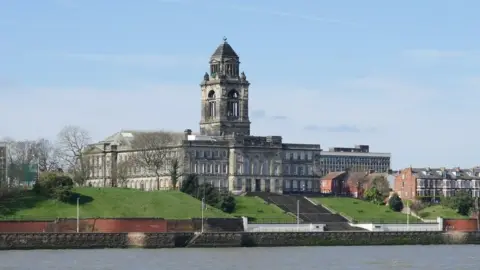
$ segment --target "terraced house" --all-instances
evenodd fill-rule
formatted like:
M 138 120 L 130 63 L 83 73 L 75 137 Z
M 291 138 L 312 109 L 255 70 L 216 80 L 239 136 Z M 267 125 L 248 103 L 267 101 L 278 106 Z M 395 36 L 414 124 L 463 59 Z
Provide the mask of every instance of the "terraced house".
M 180 133 L 170 132 L 167 141 L 165 132 L 121 131 L 89 147 L 86 152 L 88 156 L 88 166 L 92 168 L 89 177 L 88 184 L 95 186 L 107 185 L 112 179 L 128 187 L 146 189 L 170 189 L 173 184 L 170 177 L 174 161 L 180 161 L 180 174 L 195 173 L 199 175 L 201 181 L 209 182 L 216 187 L 240 192 L 251 191 L 259 191 L 280 193 L 289 192 L 314 192 L 320 190 L 319 177 L 331 167 L 320 167 L 321 164 L 331 166 L 329 162 L 323 163 L 322 150 L 319 144 L 306 144 L 284 143 L 281 136 L 251 136 L 249 113 L 249 90 L 250 84 L 245 73 L 240 71 L 240 59 L 237 54 L 225 39 L 216 49 L 209 62 L 209 72 L 205 73 L 201 82 L 201 104 L 199 133 L 195 133 L 188 129 Z M 147 154 L 162 160 L 154 166 L 148 165 L 145 158 Z M 350 153 L 353 157 L 359 156 L 368 166 L 372 163 L 364 160 L 368 153 Z M 119 164 L 127 163 L 131 160 L 138 160 L 139 156 L 144 158 L 140 165 L 136 161 L 125 168 Z M 164 148 L 160 149 L 150 142 L 164 141 Z M 340 165 L 355 165 L 356 160 L 352 159 Z M 389 154 L 385 165 L 389 168 Z M 150 149 L 149 153 L 141 149 Z M 342 153 L 343 158 L 349 154 Z
M 395 178 L 394 190 L 403 198 L 408 199 L 413 199 L 419 196 L 435 197 L 446 196 L 453 196 L 457 190 L 462 190 L 468 192 L 474 197 L 480 197 L 480 167 L 469 169 L 462 169 L 457 167 L 449 169 L 445 168 L 407 168 L 400 171 Z

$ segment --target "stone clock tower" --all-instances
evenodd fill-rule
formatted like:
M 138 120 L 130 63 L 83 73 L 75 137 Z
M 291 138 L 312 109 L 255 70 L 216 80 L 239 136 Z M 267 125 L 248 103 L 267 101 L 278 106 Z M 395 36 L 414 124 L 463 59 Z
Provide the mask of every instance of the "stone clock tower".
M 200 129 L 201 135 L 218 136 L 236 134 L 250 135 L 250 128 L 248 100 L 248 92 L 249 84 L 244 73 L 240 73 L 240 63 L 239 58 L 233 49 L 227 42 L 225 37 L 223 43 L 219 45 L 211 57 L 210 62 L 210 72 L 205 73 L 204 78 L 201 84 L 201 114 Z

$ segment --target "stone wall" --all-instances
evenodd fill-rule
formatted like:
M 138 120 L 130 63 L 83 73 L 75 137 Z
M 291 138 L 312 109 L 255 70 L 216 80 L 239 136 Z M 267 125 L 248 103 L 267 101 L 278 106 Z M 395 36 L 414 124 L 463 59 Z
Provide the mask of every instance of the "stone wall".
M 381 245 L 415 245 L 444 244 L 480 244 L 480 232 L 453 232 L 449 233 L 439 232 L 306 232 L 284 233 L 256 233 L 236 232 L 228 233 L 218 232 L 201 234 L 189 233 L 57 233 L 0 233 L 0 249 L 71 249 L 94 248 L 122 248 L 133 247 L 156 248 L 191 247 L 248 247 L 261 246 L 265 247 L 282 246 L 327 246 L 340 245 L 344 246 Z

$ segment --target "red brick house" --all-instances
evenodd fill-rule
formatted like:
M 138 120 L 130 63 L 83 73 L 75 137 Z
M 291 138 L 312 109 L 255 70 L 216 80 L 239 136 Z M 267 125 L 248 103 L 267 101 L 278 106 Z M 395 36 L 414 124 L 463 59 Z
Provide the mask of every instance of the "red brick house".
M 332 172 L 328 174 L 321 179 L 321 187 L 320 189 L 322 193 L 336 195 L 341 196 L 345 196 L 362 197 L 365 189 L 367 188 L 369 183 L 374 178 L 368 176 L 368 173 L 362 172 L 355 172 L 341 171 L 339 172 Z

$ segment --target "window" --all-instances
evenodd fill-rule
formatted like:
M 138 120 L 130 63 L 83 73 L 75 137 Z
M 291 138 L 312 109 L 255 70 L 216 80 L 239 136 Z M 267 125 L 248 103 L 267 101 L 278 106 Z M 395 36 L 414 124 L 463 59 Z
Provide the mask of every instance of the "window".
M 237 91 L 236 90 L 232 90 L 228 93 L 227 110 L 227 115 L 228 117 L 237 118 L 239 117 L 239 95 Z
M 208 116 L 214 118 L 216 115 L 216 96 L 214 91 L 212 89 L 208 94 Z
M 250 163 L 248 159 L 245 159 L 244 162 L 244 174 L 250 174 Z
M 226 174 L 228 169 L 228 165 L 227 164 L 223 164 L 223 173 Z
M 219 164 L 215 164 L 215 172 L 216 174 L 220 173 L 220 165 Z
M 298 166 L 297 170 L 298 168 L 298 175 L 302 175 L 300 176 L 304 175 L 304 167 L 302 166 Z

